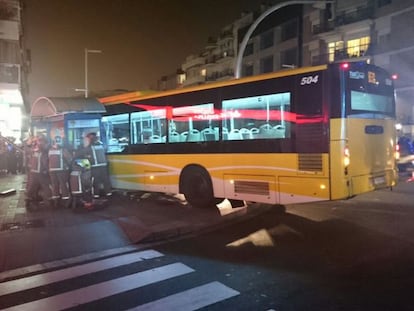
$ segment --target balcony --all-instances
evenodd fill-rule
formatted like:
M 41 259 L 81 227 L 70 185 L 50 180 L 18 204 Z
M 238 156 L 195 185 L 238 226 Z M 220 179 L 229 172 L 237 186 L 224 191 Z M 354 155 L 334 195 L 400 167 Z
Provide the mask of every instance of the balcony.
M 339 50 L 335 50 L 335 52 L 333 53 L 329 53 L 317 55 L 313 57 L 312 58 L 312 64 L 310 65 L 315 66 L 325 64 L 333 62 L 337 62 L 345 60 L 355 60 L 363 58 L 368 56 L 367 52 L 369 47 L 368 45 L 360 45 L 359 47 L 359 51 L 352 54 L 348 54 L 348 49 L 346 48 Z
M 197 76 L 191 76 L 186 78 L 183 83 L 183 86 L 188 87 L 186 86 L 199 85 L 205 83 L 206 80 L 204 76 L 200 75 L 195 75 Z
M 206 81 L 210 82 L 213 81 L 227 80 L 233 78 L 234 76 L 234 70 L 232 69 L 227 69 L 219 72 L 217 71 L 212 73 L 206 77 Z
M 227 50 L 229 51 L 225 51 L 220 54 L 221 55 L 216 55 L 216 62 L 222 62 L 229 59 L 230 58 L 234 58 L 235 54 L 233 50 Z
M 205 64 L 205 58 L 201 56 L 197 55 L 192 55 L 188 57 L 187 56 L 185 63 L 182 64 L 182 69 L 185 71 L 193 67 L 197 67 Z
M 373 18 L 374 12 L 374 7 L 364 7 L 357 9 L 359 10 L 349 13 L 338 13 L 335 18 L 335 19 L 331 21 L 327 21 L 317 25 L 314 25 L 312 29 L 312 33 L 316 35 L 322 33 L 332 31 L 337 27 L 338 27 Z

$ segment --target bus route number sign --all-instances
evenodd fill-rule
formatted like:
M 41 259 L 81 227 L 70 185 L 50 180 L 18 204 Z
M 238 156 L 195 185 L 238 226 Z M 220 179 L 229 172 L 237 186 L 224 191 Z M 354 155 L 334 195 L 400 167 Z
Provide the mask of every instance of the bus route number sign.
M 310 76 L 302 77 L 300 84 L 300 85 L 304 86 L 302 85 L 309 85 L 315 83 L 315 85 L 318 81 L 319 77 L 319 75 L 313 75 L 315 76 Z

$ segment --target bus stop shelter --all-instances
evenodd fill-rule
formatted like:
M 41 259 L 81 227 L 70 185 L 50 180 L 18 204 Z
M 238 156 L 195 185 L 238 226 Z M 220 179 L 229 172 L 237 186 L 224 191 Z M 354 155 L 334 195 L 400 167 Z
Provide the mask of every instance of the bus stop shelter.
M 104 140 L 104 135 L 101 135 L 102 130 L 101 121 L 102 114 L 106 112 L 105 107 L 95 98 L 40 97 L 33 102 L 30 115 L 32 132 L 35 135 L 44 134 L 53 142 L 57 136 L 70 148 L 77 149 L 81 146 L 83 136 L 90 132 L 94 132 Z

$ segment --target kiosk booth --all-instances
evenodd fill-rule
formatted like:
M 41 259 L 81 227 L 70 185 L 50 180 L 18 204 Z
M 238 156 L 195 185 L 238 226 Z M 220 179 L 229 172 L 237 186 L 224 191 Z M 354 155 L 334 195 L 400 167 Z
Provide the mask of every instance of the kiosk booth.
M 66 146 L 73 151 L 80 148 L 83 143 L 83 137 L 88 133 L 95 132 L 101 141 L 106 144 L 101 121 L 102 114 L 106 112 L 105 107 L 95 98 L 74 98 L 52 97 L 40 97 L 33 102 L 30 115 L 31 121 L 31 127 L 33 135 L 44 134 L 52 143 L 58 136 Z

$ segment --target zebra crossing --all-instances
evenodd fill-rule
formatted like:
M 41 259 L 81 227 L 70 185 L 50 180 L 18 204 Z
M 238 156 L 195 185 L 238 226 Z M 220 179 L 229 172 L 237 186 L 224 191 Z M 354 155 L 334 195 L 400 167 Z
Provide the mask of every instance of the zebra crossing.
M 183 278 L 197 272 L 192 268 L 180 262 L 168 262 L 171 260 L 156 250 L 146 250 L 99 260 L 54 271 L 42 273 L 0 283 L 0 310 L 17 310 L 21 311 L 42 310 L 46 311 L 61 310 L 82 306 L 86 304 L 93 303 L 133 291 L 139 296 L 139 291 L 148 286 L 156 286 L 164 281 L 183 283 Z M 237 296 L 239 292 L 217 281 L 214 280 L 162 296 L 163 294 L 157 291 L 150 297 L 150 301 L 128 306 L 123 309 L 134 310 L 196 310 L 228 299 Z M 84 284 L 83 278 L 96 279 L 96 281 L 77 288 L 72 288 L 71 284 Z M 120 274 L 108 279 L 115 272 Z

